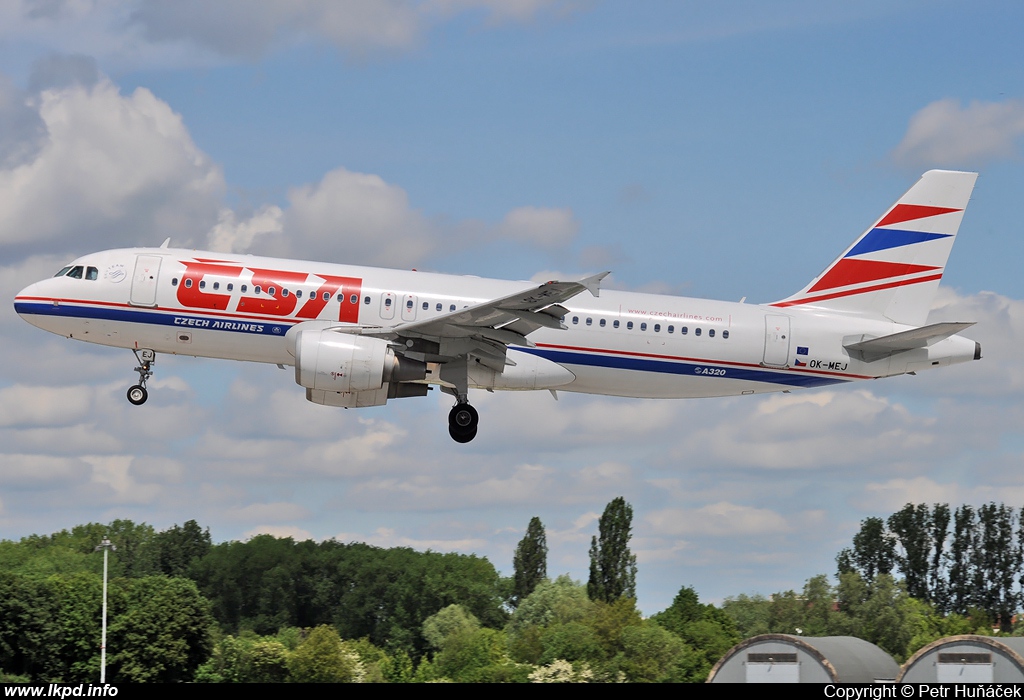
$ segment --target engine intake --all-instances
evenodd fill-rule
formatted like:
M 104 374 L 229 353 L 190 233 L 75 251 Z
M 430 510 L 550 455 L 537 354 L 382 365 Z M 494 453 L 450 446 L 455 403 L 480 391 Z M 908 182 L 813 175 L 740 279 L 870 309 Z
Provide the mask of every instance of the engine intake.
M 298 332 L 295 344 L 295 377 L 296 383 L 309 389 L 341 393 L 379 390 L 385 384 L 396 382 L 417 381 L 426 378 L 427 367 L 424 363 L 395 354 L 386 340 L 325 330 L 311 330 Z

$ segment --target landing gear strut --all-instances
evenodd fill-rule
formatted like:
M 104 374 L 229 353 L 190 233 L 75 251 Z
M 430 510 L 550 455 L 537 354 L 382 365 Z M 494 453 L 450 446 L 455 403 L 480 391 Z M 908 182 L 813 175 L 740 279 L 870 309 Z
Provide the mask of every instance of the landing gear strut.
M 460 443 L 467 443 L 474 439 L 477 433 L 479 418 L 477 411 L 466 401 L 455 404 L 449 414 L 449 433 L 453 440 Z
M 127 394 L 128 401 L 134 405 L 141 405 L 145 403 L 148 398 L 148 392 L 146 389 L 146 382 L 153 374 L 151 367 L 155 362 L 155 351 L 149 349 L 133 350 L 139 365 L 134 369 L 139 375 L 139 384 L 133 386 L 128 389 Z

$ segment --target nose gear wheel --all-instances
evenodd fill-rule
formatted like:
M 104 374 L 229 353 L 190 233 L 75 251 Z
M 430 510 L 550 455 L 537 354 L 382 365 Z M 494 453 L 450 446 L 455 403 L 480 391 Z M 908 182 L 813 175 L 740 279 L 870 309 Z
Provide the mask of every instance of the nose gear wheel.
M 146 388 L 146 384 L 148 379 L 153 376 L 152 366 L 155 362 L 155 351 L 148 349 L 132 349 L 139 364 L 134 370 L 139 373 L 139 383 L 129 388 L 127 392 L 127 398 L 129 402 L 136 406 L 144 404 L 148 398 L 148 392 Z

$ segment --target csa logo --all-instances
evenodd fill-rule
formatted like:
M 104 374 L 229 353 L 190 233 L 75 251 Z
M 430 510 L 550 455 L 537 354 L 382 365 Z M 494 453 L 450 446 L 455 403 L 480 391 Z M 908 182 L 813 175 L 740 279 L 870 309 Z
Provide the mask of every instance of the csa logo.
M 106 280 L 115 283 L 119 283 L 127 278 L 127 272 L 123 264 L 118 263 L 109 266 L 105 271 L 103 277 Z

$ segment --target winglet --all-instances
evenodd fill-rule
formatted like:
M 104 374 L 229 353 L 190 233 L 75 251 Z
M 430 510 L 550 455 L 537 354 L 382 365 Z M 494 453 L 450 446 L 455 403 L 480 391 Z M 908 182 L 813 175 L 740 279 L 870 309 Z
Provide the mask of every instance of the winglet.
M 579 284 L 583 285 L 594 297 L 599 297 L 600 289 L 600 283 L 605 277 L 609 275 L 611 271 L 604 271 L 579 281 Z
M 170 237 L 167 237 L 159 247 L 161 249 L 165 249 L 169 248 L 169 246 L 171 239 Z

